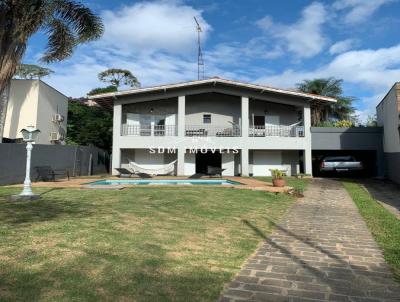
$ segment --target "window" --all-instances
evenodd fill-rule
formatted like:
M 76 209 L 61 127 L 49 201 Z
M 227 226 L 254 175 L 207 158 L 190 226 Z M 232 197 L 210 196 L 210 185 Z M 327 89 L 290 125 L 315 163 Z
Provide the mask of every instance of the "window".
M 203 117 L 203 123 L 206 124 L 210 124 L 211 122 L 211 114 L 204 114 Z

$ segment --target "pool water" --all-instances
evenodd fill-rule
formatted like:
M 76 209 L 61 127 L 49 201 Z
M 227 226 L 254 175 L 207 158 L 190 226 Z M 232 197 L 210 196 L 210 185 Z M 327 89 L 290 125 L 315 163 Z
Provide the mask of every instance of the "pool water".
M 85 184 L 88 185 L 240 185 L 241 183 L 234 181 L 223 179 L 182 179 L 178 180 L 178 179 L 174 180 L 162 179 L 123 179 L 119 180 L 101 180 Z

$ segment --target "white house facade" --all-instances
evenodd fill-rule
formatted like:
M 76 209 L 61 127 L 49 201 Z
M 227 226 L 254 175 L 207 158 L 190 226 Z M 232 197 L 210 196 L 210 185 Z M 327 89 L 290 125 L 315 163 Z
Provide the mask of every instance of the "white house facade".
M 205 173 L 208 166 L 223 168 L 224 176 L 266 176 L 270 175 L 269 169 L 276 168 L 286 170 L 289 175 L 301 173 L 312 174 L 311 136 L 311 107 L 324 105 L 337 101 L 332 98 L 217 78 L 102 94 L 90 97 L 100 104 L 113 106 L 114 117 L 113 126 L 113 152 L 112 156 L 113 174 L 118 174 L 115 168 L 128 167 L 130 162 L 134 162 L 143 167 L 150 169 L 161 168 L 167 164 L 176 161 L 174 175 L 189 176 L 198 173 Z

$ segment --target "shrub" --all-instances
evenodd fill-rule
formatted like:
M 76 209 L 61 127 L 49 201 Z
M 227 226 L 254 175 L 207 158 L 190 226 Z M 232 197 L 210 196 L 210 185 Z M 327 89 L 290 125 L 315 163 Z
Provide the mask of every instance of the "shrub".
M 285 175 L 286 173 L 284 171 L 277 169 L 269 169 L 269 170 L 271 173 L 272 178 L 275 179 L 282 179 Z

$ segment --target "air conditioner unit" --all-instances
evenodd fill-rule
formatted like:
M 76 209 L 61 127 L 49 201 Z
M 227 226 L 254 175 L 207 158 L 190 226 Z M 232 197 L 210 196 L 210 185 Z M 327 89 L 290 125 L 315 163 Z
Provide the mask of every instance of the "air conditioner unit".
M 62 122 L 64 120 L 64 116 L 63 116 L 60 114 L 55 114 L 52 119 L 53 122 Z
M 50 135 L 50 141 L 58 141 L 62 140 L 62 136 L 57 132 L 51 132 Z

